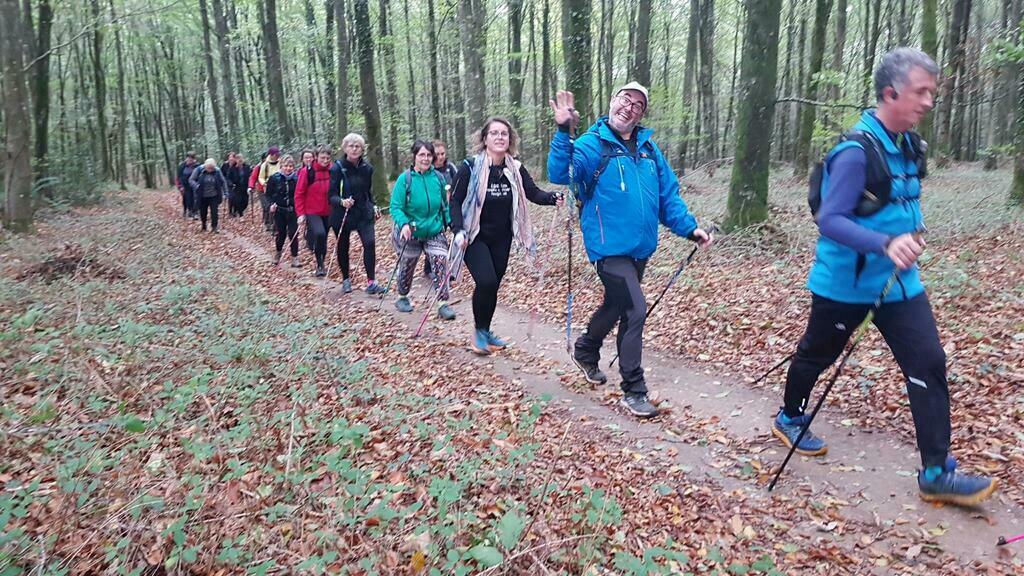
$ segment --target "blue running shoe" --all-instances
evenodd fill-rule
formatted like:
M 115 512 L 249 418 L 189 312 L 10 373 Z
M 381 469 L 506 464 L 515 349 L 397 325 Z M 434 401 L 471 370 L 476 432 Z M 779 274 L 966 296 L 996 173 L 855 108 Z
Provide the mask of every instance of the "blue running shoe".
M 930 502 L 941 502 L 964 506 L 972 506 L 978 504 L 992 495 L 997 488 L 997 480 L 982 476 L 975 476 L 956 473 L 956 460 L 948 456 L 941 472 L 930 479 L 927 470 L 921 470 L 918 475 L 919 493 L 922 500 Z
M 413 311 L 413 307 L 408 297 L 406 296 L 401 296 L 396 300 L 395 305 L 396 309 L 401 312 L 405 313 L 409 313 Z
M 495 351 L 506 348 L 509 344 L 497 336 L 491 331 L 485 331 L 488 345 L 491 351 Z
M 488 331 L 481 329 L 475 329 L 474 336 L 471 345 L 473 352 L 479 355 L 488 355 L 492 353 L 488 342 Z
M 810 416 L 806 414 L 795 418 L 788 418 L 781 409 L 774 422 L 772 431 L 787 447 L 792 448 L 798 437 L 802 428 L 810 420 Z M 800 454 L 808 456 L 816 456 L 825 455 L 828 450 L 826 443 L 821 439 L 817 437 L 808 429 L 801 440 L 795 451 Z

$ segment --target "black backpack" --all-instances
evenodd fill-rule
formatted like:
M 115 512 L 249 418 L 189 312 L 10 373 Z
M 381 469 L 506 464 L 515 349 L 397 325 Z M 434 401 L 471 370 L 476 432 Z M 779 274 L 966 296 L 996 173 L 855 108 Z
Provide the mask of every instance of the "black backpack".
M 840 147 L 852 147 L 855 142 L 864 149 L 866 157 L 866 175 L 865 188 L 854 211 L 855 215 L 863 217 L 875 214 L 891 202 L 891 187 L 893 176 L 889 168 L 883 145 L 874 134 L 868 131 L 854 130 L 840 135 L 835 147 L 813 166 L 809 180 L 808 203 L 812 216 L 816 217 L 821 205 L 821 196 L 825 163 Z M 918 169 L 917 177 L 922 180 L 927 174 L 926 154 L 927 144 L 916 132 L 906 132 L 908 143 L 902 143 L 901 149 L 905 157 L 914 160 Z

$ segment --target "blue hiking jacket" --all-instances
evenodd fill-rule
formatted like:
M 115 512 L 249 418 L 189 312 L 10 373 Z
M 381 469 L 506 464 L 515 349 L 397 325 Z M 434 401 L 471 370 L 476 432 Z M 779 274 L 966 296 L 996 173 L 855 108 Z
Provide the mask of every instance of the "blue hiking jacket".
M 614 256 L 625 256 L 637 259 L 648 259 L 658 247 L 658 222 L 662 223 L 678 235 L 689 238 L 699 225 L 680 196 L 678 180 L 659 149 L 651 139 L 652 129 L 640 127 L 636 134 L 637 154 L 633 156 L 607 124 L 607 117 L 601 117 L 591 128 L 572 143 L 568 132 L 559 129 L 551 141 L 548 158 L 548 173 L 551 183 L 572 186 L 581 204 L 580 222 L 588 258 L 592 262 Z M 594 172 L 599 168 L 604 150 L 602 140 L 611 154 L 605 169 L 591 187 Z M 572 146 L 573 183 L 569 182 L 570 150 Z
M 819 236 L 816 249 L 816 258 L 811 268 L 807 286 L 814 294 L 844 303 L 873 304 L 897 267 L 884 252 L 860 253 L 827 237 Z M 851 213 L 847 216 L 862 228 L 886 234 L 891 237 L 914 232 L 923 226 L 923 217 L 920 207 L 920 181 L 916 162 L 903 154 L 876 116 L 874 109 L 864 111 L 854 129 L 872 133 L 882 145 L 891 176 L 891 201 L 874 215 L 861 217 Z M 924 292 L 917 265 L 899 273 L 898 284 L 886 294 L 885 302 L 901 301 L 912 298 Z M 830 161 L 841 151 L 852 146 L 862 147 L 858 142 L 847 140 L 835 146 L 826 156 L 823 173 L 821 194 L 823 203 L 829 191 L 828 168 Z M 903 146 L 911 147 L 910 139 L 902 133 Z

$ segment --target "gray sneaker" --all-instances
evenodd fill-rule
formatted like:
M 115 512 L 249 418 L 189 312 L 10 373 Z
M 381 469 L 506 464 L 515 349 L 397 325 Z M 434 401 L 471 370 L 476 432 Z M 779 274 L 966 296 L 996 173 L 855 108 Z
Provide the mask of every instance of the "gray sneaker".
M 386 289 L 378 284 L 377 282 L 372 282 L 366 287 L 365 292 L 369 295 L 380 295 L 385 293 Z
M 300 268 L 301 264 L 298 256 L 293 256 L 291 259 L 291 267 L 296 268 Z
M 413 307 L 408 297 L 404 296 L 400 296 L 395 302 L 395 306 L 398 311 L 408 313 L 413 311 Z
M 276 251 L 274 256 L 273 259 L 272 264 L 276 266 L 280 263 L 282 255 L 282 251 Z
M 444 320 L 454 320 L 456 317 L 456 313 L 447 302 L 441 303 L 438 309 L 438 316 Z
M 656 416 L 659 414 L 658 408 L 649 402 L 646 393 L 634 393 L 626 392 L 620 403 L 632 413 L 632 414 L 641 418 L 648 418 Z
M 349 279 L 343 279 L 342 286 L 343 293 L 351 293 L 352 291 L 352 287 L 351 283 Z

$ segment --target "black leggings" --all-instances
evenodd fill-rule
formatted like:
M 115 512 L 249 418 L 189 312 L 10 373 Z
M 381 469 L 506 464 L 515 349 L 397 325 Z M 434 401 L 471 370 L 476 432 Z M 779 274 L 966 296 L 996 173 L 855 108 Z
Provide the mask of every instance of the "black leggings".
M 306 233 L 307 240 L 315 256 L 317 266 L 321 268 L 324 264 L 325 257 L 327 250 L 327 240 L 328 220 L 328 216 L 310 215 L 306 215 L 307 230 Z
M 195 212 L 194 201 L 194 193 L 190 190 L 181 190 L 183 210 L 184 215 L 188 216 Z
M 279 207 L 274 214 L 276 234 L 275 239 L 275 248 L 277 252 L 281 252 L 287 239 L 291 237 L 290 252 L 293 257 L 298 255 L 298 251 L 299 243 L 297 235 L 298 224 L 297 223 L 297 216 L 294 210 L 285 210 Z
M 338 240 L 336 251 L 339 265 L 343 279 L 348 279 L 350 275 L 350 263 L 349 259 L 350 241 L 350 236 L 353 231 L 358 233 L 363 249 L 363 261 L 366 272 L 367 280 L 371 281 L 375 279 L 375 243 L 374 226 L 372 222 L 360 224 L 358 228 L 353 229 L 347 226 L 342 230 Z
M 885 303 L 878 310 L 873 320 L 893 354 L 905 377 L 911 411 L 915 425 L 918 446 L 924 466 L 942 466 L 949 450 L 951 433 L 949 396 L 946 374 L 946 356 L 941 343 L 927 295 L 923 293 L 909 300 Z M 784 398 L 786 415 L 793 417 L 802 414 L 816 380 L 839 356 L 856 328 L 866 316 L 872 306 L 867 304 L 848 304 L 813 295 L 808 324 L 788 371 Z
M 231 213 L 238 216 L 242 216 L 248 205 L 248 196 L 245 190 L 236 190 L 231 194 L 230 203 Z
M 213 229 L 217 229 L 219 218 L 219 206 L 221 202 L 221 196 L 219 195 L 211 197 L 200 197 L 199 202 L 201 225 L 205 229 L 207 221 L 207 212 L 210 212 L 211 225 Z
M 472 298 L 475 328 L 489 330 L 496 307 L 499 287 L 507 267 L 511 246 L 512 238 L 510 234 L 506 239 L 483 239 L 478 236 L 466 249 L 464 261 L 474 280 L 475 286 Z

